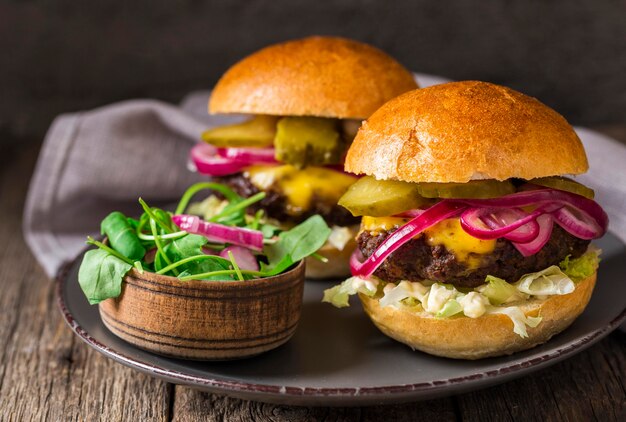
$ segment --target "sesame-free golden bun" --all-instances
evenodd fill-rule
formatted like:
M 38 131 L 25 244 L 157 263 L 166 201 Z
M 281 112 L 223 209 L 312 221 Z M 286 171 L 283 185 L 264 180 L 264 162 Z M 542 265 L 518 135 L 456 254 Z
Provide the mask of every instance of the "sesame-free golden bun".
M 345 170 L 353 173 L 370 175 L 382 180 L 398 180 L 410 182 L 465 182 L 478 179 L 490 179 L 503 180 L 511 178 L 529 179 L 557 175 L 571 175 L 583 173 L 588 170 L 588 162 L 581 142 L 573 129 L 562 116 L 536 99 L 502 86 L 478 81 L 463 81 L 443 84 L 408 92 L 386 103 L 364 122 L 348 152 L 345 163 Z
M 222 77 L 213 90 L 209 104 L 209 113 L 234 113 L 300 116 L 313 116 L 350 119 L 365 119 L 387 101 L 417 87 L 412 74 L 394 59 L 375 47 L 359 42 L 337 37 L 315 36 L 272 45 L 246 57 L 230 68 Z
M 513 322 L 504 314 L 486 314 L 477 318 L 462 316 L 439 318 L 425 312 L 416 312 L 390 307 L 380 307 L 378 300 L 359 293 L 364 310 L 378 328 L 386 335 L 413 348 L 430 354 L 444 357 L 470 360 L 511 354 L 534 347 L 545 342 L 569 326 L 583 311 L 589 302 L 596 280 L 596 273 L 577 283 L 574 291 L 570 294 L 550 296 L 546 299 L 533 299 L 511 305 L 519 306 L 526 316 L 541 316 L 542 320 L 535 328 L 527 327 L 528 337 L 524 338 L 513 332 Z

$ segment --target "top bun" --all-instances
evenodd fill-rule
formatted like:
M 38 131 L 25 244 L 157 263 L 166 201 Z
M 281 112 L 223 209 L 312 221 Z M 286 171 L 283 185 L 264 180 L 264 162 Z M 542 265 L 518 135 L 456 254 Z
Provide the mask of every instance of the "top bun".
M 345 165 L 346 171 L 373 176 L 377 179 L 416 182 L 464 182 L 480 179 L 504 180 L 510 178 L 529 179 L 548 176 L 584 173 L 588 168 L 588 162 L 581 142 L 573 129 L 561 115 L 535 99 L 508 88 L 486 82 L 464 81 L 444 84 L 408 92 L 386 103 L 363 123 L 347 154 Z
M 230 68 L 220 79 L 212 92 L 209 107 L 210 113 L 239 113 L 364 119 L 368 117 L 385 102 L 403 93 L 418 87 L 411 73 L 391 57 L 378 49 L 363 43 L 341 38 L 316 36 L 269 46 L 245 58 Z

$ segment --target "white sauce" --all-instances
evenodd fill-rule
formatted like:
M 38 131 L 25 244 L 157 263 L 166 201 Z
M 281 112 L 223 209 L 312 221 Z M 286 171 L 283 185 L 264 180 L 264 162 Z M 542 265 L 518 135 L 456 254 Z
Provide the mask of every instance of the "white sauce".
M 489 303 L 486 297 L 479 293 L 471 291 L 467 294 L 459 299 L 458 298 L 458 303 L 462 306 L 464 315 L 465 315 L 471 318 L 477 318 L 483 315 L 486 311 L 486 307 Z

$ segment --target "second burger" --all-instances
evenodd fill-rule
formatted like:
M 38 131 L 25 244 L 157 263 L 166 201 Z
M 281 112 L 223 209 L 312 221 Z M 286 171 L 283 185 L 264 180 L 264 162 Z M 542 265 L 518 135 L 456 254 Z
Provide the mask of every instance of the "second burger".
M 343 171 L 343 160 L 361 122 L 387 101 L 417 87 L 412 74 L 395 60 L 378 49 L 363 43 L 336 37 L 310 37 L 269 46 L 245 58 L 230 68 L 217 83 L 209 103 L 209 113 L 232 113 L 250 115 L 243 123 L 213 128 L 203 133 L 204 144 L 197 145 L 192 151 L 191 157 L 197 171 L 217 179 L 246 198 L 264 192 L 266 196 L 251 207 L 284 228 L 300 223 L 313 214 L 320 214 L 333 230 L 328 242 L 319 253 L 330 262 L 325 263 L 312 259 L 307 260 L 307 276 L 315 278 L 339 277 L 349 274 L 348 263 L 359 221 L 336 202 L 358 178 Z M 205 203 L 204 210 L 219 207 L 220 202 L 214 198 Z

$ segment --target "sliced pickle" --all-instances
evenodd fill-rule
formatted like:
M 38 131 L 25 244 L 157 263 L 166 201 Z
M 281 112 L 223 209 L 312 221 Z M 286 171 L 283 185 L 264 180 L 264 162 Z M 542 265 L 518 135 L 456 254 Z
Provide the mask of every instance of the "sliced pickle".
M 554 175 L 553 177 L 547 177 L 532 179 L 528 181 L 530 183 L 551 188 L 569 192 L 583 196 L 590 199 L 594 198 L 595 194 L 593 190 L 571 179 Z
M 498 197 L 513 193 L 515 192 L 515 186 L 509 181 L 500 181 L 489 179 L 487 180 L 476 180 L 463 183 L 416 183 L 418 193 L 422 196 L 428 198 L 452 198 L 481 199 Z
M 282 162 L 291 164 L 299 169 L 309 165 L 339 164 L 345 150 L 345 144 L 338 130 L 338 122 L 332 119 L 313 117 L 284 117 L 278 121 L 276 136 L 274 140 L 276 159 Z
M 276 125 L 279 118 L 275 116 L 257 115 L 250 120 L 237 124 L 216 127 L 202 133 L 202 139 L 206 142 L 219 147 L 267 147 L 273 144 L 276 133 Z
M 393 181 L 377 180 L 369 175 L 360 179 L 350 187 L 346 193 L 340 199 L 338 204 L 349 210 L 355 216 L 360 216 L 362 215 L 376 217 L 389 216 L 400 213 L 407 210 L 414 209 L 430 204 L 432 201 L 420 196 L 417 189 L 417 184 L 398 181 Z

